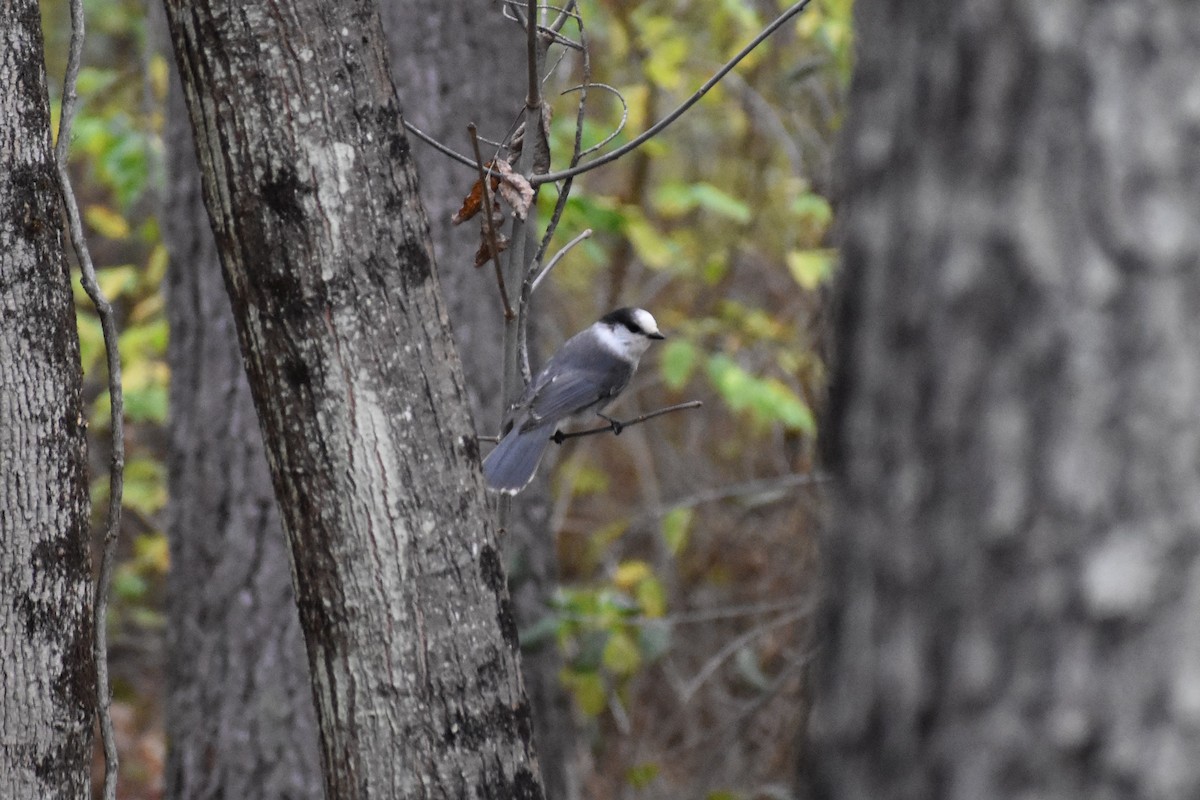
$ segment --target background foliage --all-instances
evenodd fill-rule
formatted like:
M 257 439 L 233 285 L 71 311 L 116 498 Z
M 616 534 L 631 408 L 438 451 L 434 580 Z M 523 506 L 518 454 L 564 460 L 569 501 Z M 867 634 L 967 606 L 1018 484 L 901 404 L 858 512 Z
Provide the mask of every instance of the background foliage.
M 849 0 L 816 0 L 662 136 L 621 161 L 578 180 L 556 240 L 561 244 L 588 227 L 597 234 L 570 254 L 536 304 L 550 346 L 618 304 L 650 307 L 671 339 L 649 358 L 633 390 L 614 410 L 618 417 L 695 397 L 706 401 L 703 410 L 669 415 L 620 436 L 577 439 L 559 450 L 552 522 L 564 583 L 545 619 L 522 633 L 525 647 L 558 646 L 567 657 L 562 679 L 574 698 L 585 747 L 577 756 L 589 797 L 674 796 L 726 798 L 787 796 L 804 712 L 801 686 L 817 498 L 811 478 L 824 373 L 820 352 L 822 290 L 832 274 L 831 140 L 840 123 L 853 52 Z M 88 36 L 71 164 L 102 286 L 120 312 L 128 439 L 123 548 L 110 621 L 124 797 L 161 796 L 162 587 L 169 566 L 163 524 L 168 408 L 167 330 L 160 287 L 168 261 L 155 214 L 163 177 L 161 137 L 168 67 L 155 43 L 146 5 L 132 0 L 87 0 Z M 591 44 L 593 79 L 618 88 L 628 104 L 628 124 L 612 146 L 625 142 L 677 105 L 787 4 L 746 0 L 650 1 L 586 0 L 580 4 Z M 90 425 L 94 508 L 102 510 L 107 488 L 107 400 L 99 324 L 80 290 L 76 293 Z M 69 27 L 64 2 L 43 2 L 48 68 L 60 86 Z M 599 141 L 619 124 L 623 107 L 612 96 L 593 91 L 584 145 Z M 575 97 L 569 93 L 554 100 L 553 151 L 560 162 L 571 150 Z M 550 97 L 581 82 L 579 58 L 569 53 L 555 64 L 545 87 Z M 554 204 L 555 190 L 540 193 L 546 215 Z

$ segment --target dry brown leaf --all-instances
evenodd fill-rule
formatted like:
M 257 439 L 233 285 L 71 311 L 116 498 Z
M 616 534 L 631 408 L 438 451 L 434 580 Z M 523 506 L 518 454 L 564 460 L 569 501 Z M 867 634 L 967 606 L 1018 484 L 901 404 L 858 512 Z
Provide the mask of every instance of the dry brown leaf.
M 475 254 L 474 265 L 477 269 L 487 263 L 492 257 L 489 237 L 487 236 L 486 229 L 481 226 L 481 243 Z M 506 236 L 496 231 L 496 246 L 498 251 L 496 255 L 503 252 L 508 248 L 510 241 Z
M 499 194 L 512 208 L 515 215 L 520 219 L 524 220 L 533 201 L 534 191 L 530 183 L 520 174 L 515 172 L 510 165 L 502 161 L 496 164 L 495 171 L 500 177 Z
M 464 199 L 460 208 L 451 218 L 452 223 L 457 225 L 474 217 L 480 210 L 482 206 L 482 183 L 477 179 L 468 194 Z M 500 181 L 494 173 L 490 180 L 491 192 L 494 196 Z M 488 162 L 485 166 L 485 170 L 493 167 L 493 162 Z

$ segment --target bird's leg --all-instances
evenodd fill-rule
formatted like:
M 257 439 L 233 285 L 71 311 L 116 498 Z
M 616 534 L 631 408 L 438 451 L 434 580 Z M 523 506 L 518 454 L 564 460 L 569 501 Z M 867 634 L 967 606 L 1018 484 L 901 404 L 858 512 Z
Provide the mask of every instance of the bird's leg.
M 609 423 L 612 431 L 616 435 L 620 435 L 625 426 L 625 423 L 609 417 L 602 413 L 597 412 L 597 415 Z

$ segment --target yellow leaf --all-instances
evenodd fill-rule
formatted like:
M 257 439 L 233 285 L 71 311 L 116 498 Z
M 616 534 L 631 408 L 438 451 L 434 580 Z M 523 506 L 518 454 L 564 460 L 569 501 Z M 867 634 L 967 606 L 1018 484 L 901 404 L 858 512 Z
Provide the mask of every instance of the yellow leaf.
M 617 568 L 612 582 L 623 591 L 630 591 L 640 582 L 653 575 L 651 568 L 646 562 L 638 560 L 623 561 Z
M 122 239 L 128 237 L 131 231 L 129 224 L 122 215 L 106 206 L 95 204 L 85 208 L 84 216 L 89 226 L 100 235 L 110 239 Z

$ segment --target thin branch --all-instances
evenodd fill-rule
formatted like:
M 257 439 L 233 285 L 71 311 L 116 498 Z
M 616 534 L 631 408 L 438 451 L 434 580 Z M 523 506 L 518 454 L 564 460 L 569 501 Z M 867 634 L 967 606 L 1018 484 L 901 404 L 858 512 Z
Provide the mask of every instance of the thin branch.
M 559 444 L 569 439 L 611 432 L 615 433 L 669 413 L 701 407 L 703 403 L 698 400 L 694 400 L 660 409 L 647 413 L 627 422 L 617 421 L 612 421 L 607 425 L 581 431 L 569 432 L 557 432 L 550 438 Z
M 591 64 L 585 27 L 581 15 L 575 15 L 576 22 L 582 48 L 582 72 L 583 80 L 579 88 L 580 94 L 576 114 L 576 125 L 570 167 L 577 165 L 582 156 L 582 137 L 584 125 L 588 88 L 591 84 Z M 567 178 L 559 188 L 557 200 L 538 248 L 530 264 L 540 264 L 550 243 L 564 212 L 573 183 L 573 178 Z M 527 288 L 532 294 L 532 285 Z
M 576 4 L 575 0 L 570 0 L 564 7 L 546 6 L 546 7 L 559 12 L 558 16 L 549 26 L 555 33 L 560 32 L 568 18 L 580 19 L 580 14 L 575 11 Z
M 756 627 L 738 636 L 726 643 L 697 673 L 694 677 L 683 686 L 680 693 L 682 702 L 687 703 L 725 660 L 760 636 L 771 630 L 799 620 L 811 613 L 811 609 L 802 607 Z
M 425 133 L 412 124 L 405 118 L 401 115 L 401 121 L 406 130 L 407 130 L 419 139 L 432 147 L 436 150 L 456 161 L 470 167 L 475 168 L 477 162 L 472 160 L 468 157 L 459 153 Z
M 486 172 L 482 162 L 477 131 L 475 123 L 468 123 L 468 130 L 476 160 L 475 164 L 478 171 L 478 178 L 481 188 L 485 230 L 488 240 L 504 310 L 505 318 L 511 320 L 515 315 L 509 303 L 504 277 L 500 262 L 500 252 L 494 226 L 493 213 L 493 201 L 491 196 L 489 184 L 490 170 Z
M 810 615 L 816 606 L 816 595 L 808 593 L 781 600 L 761 603 L 713 607 L 708 609 L 689 609 L 656 617 L 639 614 L 620 618 L 621 624 L 636 626 L 659 624 L 681 625 L 690 624 L 703 624 L 718 621 L 779 612 L 798 612 Z M 598 614 L 582 614 L 562 613 L 553 605 L 546 610 L 556 619 L 584 624 L 607 626 L 612 622 L 610 617 Z
M 527 53 L 527 75 L 528 83 L 526 105 L 527 109 L 540 109 L 541 102 L 537 44 L 537 0 L 529 0 L 526 23 L 527 39 L 526 43 Z M 531 127 L 527 123 L 527 136 L 526 147 L 532 147 L 535 141 Z
M 749 495 L 761 495 L 781 491 L 786 488 L 825 483 L 832 479 L 824 473 L 792 473 L 779 476 L 749 481 L 728 486 L 724 486 L 698 492 L 688 496 L 665 502 L 660 510 L 648 513 L 647 517 L 663 517 L 672 510 L 680 508 L 689 508 L 712 502 Z
M 570 2 L 563 6 L 558 6 L 550 4 L 539 4 L 536 8 L 558 12 L 556 19 L 548 26 L 539 24 L 537 28 L 540 33 L 553 37 L 557 37 L 567 19 L 572 18 L 578 19 L 579 15 L 574 9 L 576 2 Z M 527 5 L 526 0 L 504 0 L 502 13 L 505 18 L 517 22 L 524 28 L 525 24 L 525 17 L 523 13 L 523 6 Z
M 610 85 L 602 83 L 587 83 L 564 90 L 561 94 L 566 94 L 573 91 L 585 91 L 589 87 L 599 88 L 608 91 L 617 97 L 623 108 L 622 117 L 617 127 L 601 141 L 581 152 L 580 157 L 588 155 L 604 147 L 619 135 L 623 131 L 628 119 L 629 112 L 627 102 L 619 90 Z M 577 158 L 572 165 L 578 162 Z
M 96 670 L 97 713 L 105 760 L 104 799 L 115 800 L 118 774 L 118 756 L 110 710 L 112 698 L 108 667 L 107 620 L 108 595 L 115 561 L 121 515 L 124 462 L 123 399 L 118 335 L 114 310 L 99 287 L 95 269 L 83 233 L 78 203 L 73 191 L 68 170 L 68 155 L 77 99 L 77 85 L 85 33 L 85 24 L 82 0 L 70 0 L 70 13 L 72 28 L 55 153 L 61 194 L 67 216 L 70 239 L 81 268 L 82 284 L 96 311 L 101 323 L 107 362 L 111 420 L 111 455 L 109 481 L 109 498 L 103 549 L 93 608 L 93 654 Z
M 731 70 L 763 41 L 789 20 L 808 6 L 811 0 L 800 0 L 782 13 L 729 61 L 724 65 L 703 85 L 690 97 L 669 114 L 649 129 L 625 145 L 593 160 L 558 172 L 549 172 L 533 177 L 530 181 L 536 185 L 543 183 L 562 180 L 591 170 L 615 160 L 630 152 L 651 139 L 675 121 L 710 90 Z
M 591 237 L 593 233 L 592 229 L 588 228 L 566 244 L 553 256 L 544 268 L 539 271 L 530 286 L 530 293 L 534 292 L 551 271 L 563 258 L 569 250 L 582 241 Z

